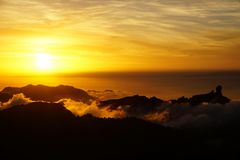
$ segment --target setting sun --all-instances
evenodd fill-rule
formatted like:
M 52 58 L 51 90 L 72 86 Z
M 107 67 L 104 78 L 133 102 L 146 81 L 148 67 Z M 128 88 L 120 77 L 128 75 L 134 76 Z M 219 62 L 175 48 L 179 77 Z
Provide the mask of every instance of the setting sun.
M 49 70 L 53 67 L 52 60 L 53 59 L 51 55 L 44 53 L 38 53 L 40 54 L 36 54 L 36 63 L 37 69 L 42 70 Z

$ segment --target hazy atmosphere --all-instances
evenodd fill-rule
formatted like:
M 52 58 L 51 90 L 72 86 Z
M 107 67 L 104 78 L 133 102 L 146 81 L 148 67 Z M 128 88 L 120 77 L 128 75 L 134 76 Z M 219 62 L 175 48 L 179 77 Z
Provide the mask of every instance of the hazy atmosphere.
M 123 1 L 117 0 L 93 0 L 89 1 L 79 0 L 70 0 L 66 1 L 60 0 L 0 0 L 0 41 L 1 45 L 0 52 L 1 63 L 0 68 L 3 74 L 37 74 L 70 73 L 96 71 L 134 71 L 189 70 L 240 70 L 240 64 L 238 62 L 240 58 L 238 51 L 240 46 L 240 4 L 239 0 L 186 0 L 182 1 L 176 0 L 167 1 L 161 0 L 150 0 L 152 1 L 138 0 Z M 44 59 L 45 67 L 41 66 L 41 59 Z

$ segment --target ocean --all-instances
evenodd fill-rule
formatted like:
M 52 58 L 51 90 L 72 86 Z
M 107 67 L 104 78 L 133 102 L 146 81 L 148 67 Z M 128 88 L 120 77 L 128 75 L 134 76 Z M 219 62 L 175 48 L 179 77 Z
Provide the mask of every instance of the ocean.
M 61 76 L 39 76 L 35 77 L 27 76 L 9 76 L 0 78 L 0 89 L 11 86 L 12 87 L 22 87 L 31 84 L 35 85 L 40 84 L 52 86 L 65 85 L 70 85 L 80 89 L 89 90 L 95 90 L 99 91 L 110 90 L 121 92 L 127 95 L 133 95 L 137 94 L 152 97 L 150 96 L 155 96 L 166 100 L 170 99 L 174 99 L 182 96 L 186 96 L 188 97 L 194 95 L 194 94 L 207 93 L 214 89 L 218 85 L 223 85 L 223 94 L 229 97 L 233 100 L 240 100 L 240 71 L 225 71 L 223 72 L 132 72 L 110 73 L 95 73 Z

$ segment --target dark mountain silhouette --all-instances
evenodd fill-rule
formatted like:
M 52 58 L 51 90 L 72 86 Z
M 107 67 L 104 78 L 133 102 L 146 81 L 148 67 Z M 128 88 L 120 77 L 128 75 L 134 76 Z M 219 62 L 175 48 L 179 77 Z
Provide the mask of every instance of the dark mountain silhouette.
M 213 103 L 225 104 L 230 102 L 230 99 L 224 96 L 223 97 L 222 90 L 222 85 L 221 87 L 220 85 L 216 87 L 216 91 L 211 91 L 210 93 L 195 95 L 190 98 L 182 97 L 176 100 L 171 100 L 173 104 L 174 103 L 179 103 L 177 104 L 185 103 L 189 103 L 194 106 L 197 105 L 204 103 L 211 103 L 215 104 Z
M 5 102 L 7 101 L 15 94 L 23 93 L 26 96 L 32 99 L 33 100 L 39 100 L 51 102 L 55 102 L 61 99 L 68 98 L 70 98 L 77 101 L 81 101 L 86 103 L 90 101 L 91 100 L 95 99 L 95 98 L 89 95 L 88 94 L 88 93 L 83 90 L 74 88 L 75 87 L 61 85 L 56 87 L 52 87 L 41 85 L 27 85 L 27 86 L 20 88 L 12 87 L 8 87 L 4 89 L 0 92 L 0 100 L 1 102 Z
M 154 97 L 149 98 L 145 96 L 134 95 L 136 96 L 131 96 L 118 99 L 113 99 L 102 101 L 101 101 L 99 106 L 101 107 L 106 106 L 110 106 L 110 108 L 115 109 L 119 108 L 123 109 L 129 113 L 144 113 L 151 112 L 157 109 L 161 106 L 164 101 L 158 98 Z M 203 94 L 195 95 L 190 98 L 184 97 L 184 96 L 176 100 L 170 100 L 173 104 L 175 103 L 179 104 L 184 103 L 188 103 L 193 106 L 204 103 L 213 103 L 225 104 L 230 102 L 230 99 L 222 95 L 222 85 L 221 87 L 220 85 L 216 87 L 216 90 L 206 94 Z
M 170 149 L 170 144 L 167 140 L 153 141 L 160 136 L 174 138 L 174 133 L 172 129 L 164 127 L 141 120 L 133 118 L 121 119 L 101 119 L 86 115 L 80 118 L 75 116 L 69 111 L 64 108 L 61 104 L 43 103 L 33 103 L 23 106 L 17 106 L 4 110 L 0 112 L 0 136 L 1 138 L 0 153 L 11 157 L 18 158 L 22 156 L 32 156 L 36 154 L 36 158 L 42 155 L 46 156 L 50 155 L 55 157 L 63 158 L 76 157 L 80 156 L 80 158 L 85 156 L 88 157 L 95 156 L 97 157 L 105 155 L 134 155 L 142 153 L 140 152 L 148 153 L 157 151 L 159 149 L 149 145 L 161 145 L 169 149 Z M 50 159 L 48 156 L 43 159 Z
M 110 108 L 115 109 L 119 108 L 120 107 L 126 111 L 131 114 L 140 114 L 153 111 L 158 107 L 160 107 L 163 102 L 164 101 L 155 97 L 147 98 L 149 97 L 136 95 L 134 96 L 126 97 L 119 99 L 115 99 L 103 101 L 100 102 L 100 107 L 106 106 L 110 106 Z
M 95 100 L 98 98 L 93 97 L 83 90 L 75 88 L 71 86 L 67 86 L 61 85 L 56 87 L 52 87 L 41 85 L 29 85 L 21 88 L 13 87 L 7 87 L 3 89 L 0 93 L 0 102 L 7 102 L 15 94 L 23 93 L 27 97 L 33 100 L 38 100 L 42 101 L 55 102 L 62 99 L 67 98 L 71 98 L 72 100 L 79 101 L 86 103 L 90 102 L 91 100 Z M 164 101 L 158 98 L 154 97 L 149 98 L 145 96 L 134 95 L 136 96 L 131 96 L 118 99 L 113 99 L 101 101 L 99 107 L 106 106 L 111 106 L 112 109 L 116 109 L 120 107 L 130 113 L 133 112 L 135 113 L 143 111 L 145 112 L 149 112 L 154 110 L 161 105 Z M 208 103 L 216 103 L 225 104 L 230 102 L 230 99 L 222 95 L 222 86 L 216 86 L 216 91 L 211 91 L 210 93 L 195 95 L 189 98 L 183 96 L 178 99 L 174 100 L 169 100 L 173 103 L 177 103 L 179 104 L 184 103 L 188 103 L 194 106 L 205 102 Z
M 77 101 L 82 101 L 87 103 L 95 98 L 88 95 L 85 91 L 68 86 L 49 87 L 41 85 L 35 86 L 30 85 L 20 88 L 15 88 L 9 87 L 0 92 L 0 101 L 5 102 L 9 100 L 14 94 L 22 93 L 33 100 L 43 100 L 49 102 L 36 102 L 25 105 L 18 105 L 0 111 L 0 158 L 5 159 L 98 159 L 102 158 L 113 159 L 149 159 L 155 158 L 170 159 L 217 159 L 221 158 L 230 159 L 239 159 L 238 150 L 238 145 L 240 142 L 240 121 L 236 115 L 231 121 L 227 121 L 222 125 L 218 125 L 209 127 L 193 128 L 172 128 L 166 127 L 140 119 L 134 118 L 112 119 L 102 119 L 87 115 L 80 117 L 75 116 L 60 103 L 52 103 L 64 98 L 70 98 Z M 99 107 L 110 106 L 112 110 L 120 108 L 127 112 L 129 116 L 139 114 L 152 113 L 160 108 L 164 101 L 155 97 L 150 98 L 136 95 L 118 99 L 100 101 Z M 207 94 L 197 95 L 190 98 L 181 97 L 171 103 L 188 103 L 192 105 L 200 104 L 204 102 L 225 104 L 231 100 L 222 95 L 222 87 L 218 86 L 216 90 Z M 190 107 L 189 111 L 197 107 Z M 172 110 L 178 112 L 176 108 Z M 183 108 L 182 112 L 186 112 Z
M 237 150 L 240 141 L 239 134 L 240 123 L 228 127 L 196 130 L 187 130 L 166 128 L 162 126 L 134 118 L 116 119 L 102 119 L 96 118 L 90 115 L 86 115 L 82 117 L 76 117 L 67 110 L 61 104 L 51 103 L 43 103 L 37 102 L 22 106 L 15 106 L 6 110 L 0 111 L 0 155 L 2 159 L 88 159 L 93 158 L 97 159 L 101 158 L 114 159 L 139 159 L 146 158 L 169 159 L 173 158 L 182 159 L 213 159 L 220 158 L 235 159 L 239 158 Z

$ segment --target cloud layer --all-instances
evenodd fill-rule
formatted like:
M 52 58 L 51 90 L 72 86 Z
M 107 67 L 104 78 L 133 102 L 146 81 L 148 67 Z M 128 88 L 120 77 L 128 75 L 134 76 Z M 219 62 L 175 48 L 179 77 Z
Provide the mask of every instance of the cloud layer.
M 188 104 L 175 104 L 164 102 L 161 106 L 150 112 L 146 110 L 142 110 L 142 113 L 137 112 L 135 113 L 128 113 L 128 111 L 123 109 L 124 106 L 114 109 L 109 106 L 99 107 L 98 101 L 94 101 L 90 104 L 87 104 L 69 99 L 63 99 L 55 103 L 62 103 L 64 107 L 72 112 L 76 116 L 80 117 L 85 115 L 90 114 L 96 117 L 103 118 L 122 118 L 130 116 L 139 118 L 166 126 L 172 127 L 183 128 L 213 127 L 235 125 L 236 123 L 240 123 L 239 119 L 240 115 L 240 102 L 236 101 L 229 103 L 225 105 L 217 104 L 203 104 L 196 106 L 192 106 Z M 16 105 L 24 105 L 35 102 L 30 99 L 26 97 L 22 94 L 15 94 L 9 101 L 5 103 L 0 103 L 0 110 L 7 109 Z
M 232 102 L 225 105 L 217 104 L 203 104 L 196 106 L 191 106 L 188 104 L 177 105 L 167 104 L 163 105 L 161 111 L 156 112 L 148 114 L 144 117 L 147 121 L 148 120 L 162 124 L 168 126 L 181 128 L 182 127 L 190 128 L 207 127 L 217 127 L 227 125 L 225 126 L 233 125 L 237 123 L 240 123 L 239 119 L 240 113 L 240 102 L 238 101 L 234 101 L 236 102 Z

